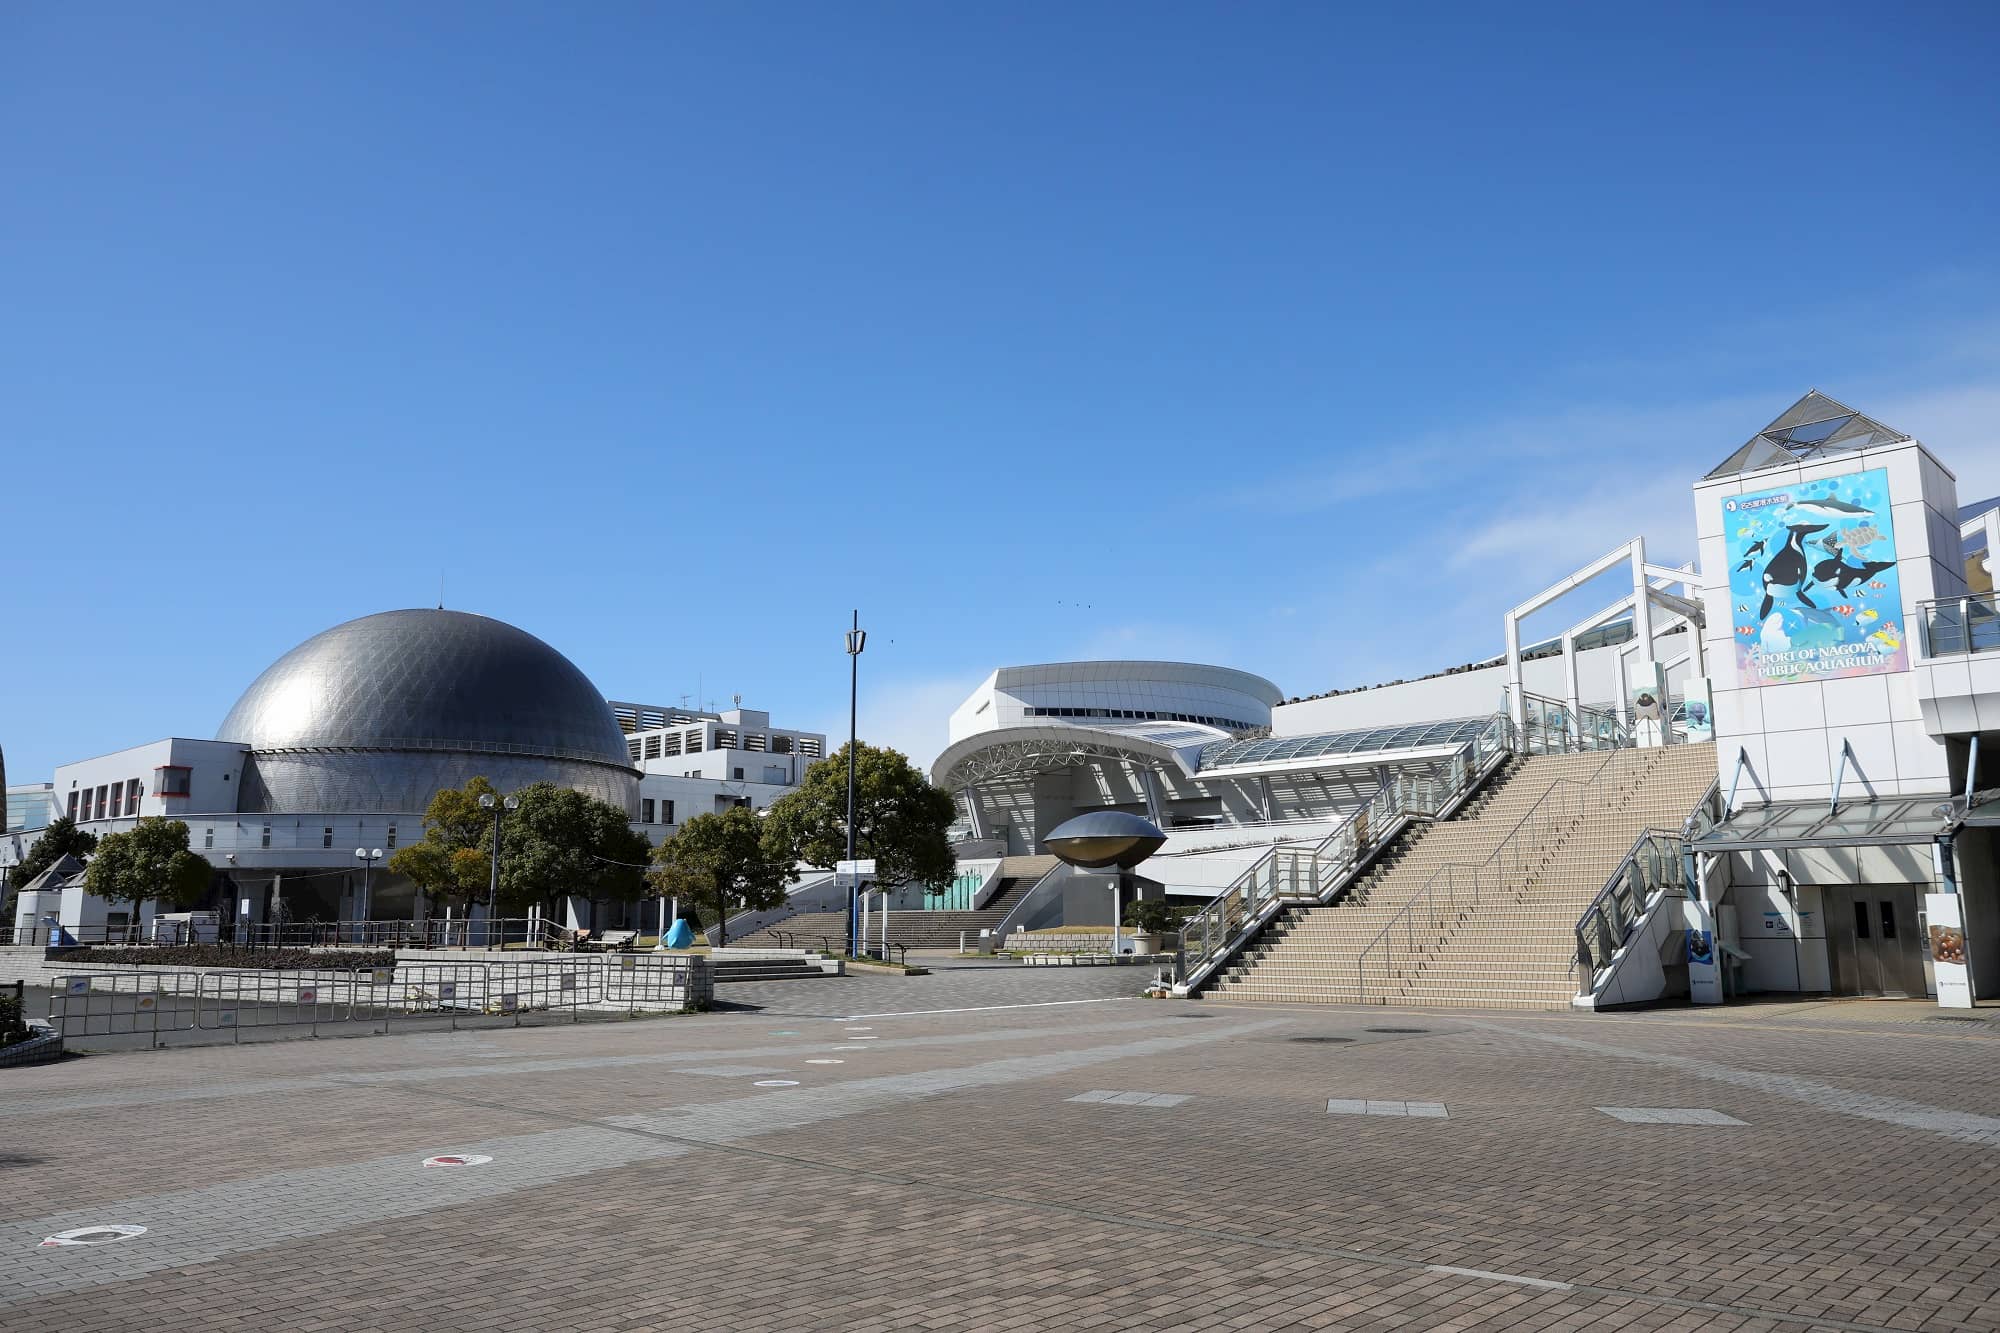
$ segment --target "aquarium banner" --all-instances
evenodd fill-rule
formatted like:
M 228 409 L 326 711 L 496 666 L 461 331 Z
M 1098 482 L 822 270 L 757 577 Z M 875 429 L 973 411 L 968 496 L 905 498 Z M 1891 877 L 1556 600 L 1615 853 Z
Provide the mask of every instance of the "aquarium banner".
M 1739 685 L 1746 687 L 1901 671 L 1908 668 L 1887 470 L 1876 469 L 1722 499 Z

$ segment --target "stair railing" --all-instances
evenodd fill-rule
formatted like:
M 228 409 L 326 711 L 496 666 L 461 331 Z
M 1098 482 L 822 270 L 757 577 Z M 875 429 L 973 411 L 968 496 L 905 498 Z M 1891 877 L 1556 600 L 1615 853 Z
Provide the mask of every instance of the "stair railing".
M 1623 948 L 1659 893 L 1684 894 L 1686 888 L 1679 832 L 1650 827 L 1642 831 L 1603 887 L 1581 914 L 1575 926 L 1576 954 L 1573 966 L 1578 976 L 1579 993 L 1588 993 L 1594 988 L 1597 971 L 1609 965 L 1617 951 Z
M 1580 995 L 1594 994 L 1599 984 L 1598 973 L 1606 969 L 1659 902 L 1659 894 L 1685 897 L 1696 885 L 1691 844 L 1721 821 L 1721 790 L 1719 778 L 1706 789 L 1678 831 L 1650 828 L 1639 833 L 1632 848 L 1576 922 L 1576 955 L 1572 965 Z
M 1398 774 L 1312 848 L 1272 847 L 1237 876 L 1221 893 L 1185 922 L 1180 932 L 1182 993 L 1192 989 L 1208 977 L 1284 904 L 1330 901 L 1357 868 L 1375 849 L 1391 840 L 1412 817 L 1435 817 L 1484 779 L 1513 748 L 1514 730 L 1506 714 L 1496 714 L 1479 734 L 1458 749 L 1441 777 Z
M 1606 769 L 1620 758 L 1615 749 L 1585 779 L 1559 779 L 1544 792 L 1484 860 L 1474 863 L 1452 863 L 1441 866 L 1356 957 L 1357 999 L 1368 1002 L 1371 971 L 1380 977 L 1379 993 L 1386 999 L 1394 988 L 1399 962 L 1412 961 L 1441 938 L 1446 929 L 1480 902 L 1496 896 L 1505 886 L 1546 859 L 1548 845 L 1581 817 Z

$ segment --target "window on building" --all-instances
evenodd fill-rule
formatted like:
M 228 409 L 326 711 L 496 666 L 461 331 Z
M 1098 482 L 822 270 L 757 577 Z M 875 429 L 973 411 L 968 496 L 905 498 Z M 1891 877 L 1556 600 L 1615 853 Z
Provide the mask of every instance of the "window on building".
M 214 827 L 207 827 L 204 831 L 204 849 L 212 849 L 214 846 Z
M 656 759 L 661 757 L 662 745 L 662 737 L 656 734 L 645 737 L 644 759 Z
M 681 737 L 679 732 L 662 736 L 662 753 L 666 758 L 680 755 L 682 751 Z
M 75 789 L 68 793 L 67 816 L 74 822 L 78 816 L 78 793 Z
M 107 812 L 108 790 L 107 785 L 101 785 L 96 788 L 95 801 L 95 819 L 105 819 Z
M 650 824 L 655 823 L 655 801 L 651 798 L 641 798 L 641 823 Z
M 323 849 L 331 849 L 333 845 L 333 837 L 334 831 L 331 825 L 323 828 L 323 836 L 322 845 Z
M 397 845 L 397 827 L 396 823 L 390 823 L 387 828 L 385 847 L 389 850 L 394 850 Z
M 641 760 L 641 741 L 636 738 L 630 738 L 627 743 L 629 757 L 634 763 Z
M 120 818 L 123 812 L 123 796 L 124 788 L 123 783 L 111 784 L 110 797 L 110 814 L 112 818 Z
M 737 732 L 728 730 L 720 730 L 715 734 L 714 743 L 714 748 L 721 750 L 731 750 L 739 748 Z
M 671 826 L 675 821 L 675 804 L 673 800 L 662 800 L 660 804 L 661 814 L 660 822 Z
M 142 790 L 140 779 L 134 778 L 127 781 L 127 810 L 129 815 L 136 817 L 139 813 L 140 797 Z
M 822 756 L 823 746 L 821 739 L 817 737 L 801 737 L 798 742 L 799 752 L 809 758 L 818 758 Z
M 732 768 L 733 780 L 743 780 L 745 775 L 745 770 L 741 767 Z
M 791 737 L 782 735 L 773 735 L 770 740 L 770 747 L 772 753 L 788 754 L 793 752 L 793 741 Z
M 268 823 L 262 824 L 261 835 L 261 847 L 268 850 L 271 846 L 272 826 Z
M 191 770 L 184 766 L 161 766 L 156 771 L 155 792 L 162 797 L 187 797 L 191 789 Z
M 747 751 L 756 752 L 764 752 L 767 748 L 767 738 L 765 734 L 759 733 L 749 733 L 744 736 L 742 748 Z
M 690 754 L 703 752 L 703 733 L 697 729 L 686 733 L 685 742 L 685 753 Z

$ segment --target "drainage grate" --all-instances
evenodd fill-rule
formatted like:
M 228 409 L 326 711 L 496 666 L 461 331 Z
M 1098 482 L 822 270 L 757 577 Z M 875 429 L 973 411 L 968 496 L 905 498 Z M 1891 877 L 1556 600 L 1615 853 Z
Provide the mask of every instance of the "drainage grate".
M 1407 1027 L 1371 1027 L 1364 1030 L 1373 1034 L 1428 1034 L 1431 1030 L 1427 1029 Z
M 1933 1015 L 1929 1017 L 1929 1021 L 1937 1021 L 1967 1023 L 1981 1023 L 1987 1021 L 1978 1017 L 1954 1015 Z
M 1203 1013 L 1178 1013 L 1169 1016 L 1173 1018 L 1194 1020 L 1211 1019 L 1219 1015 Z
M 1343 1044 L 1352 1043 L 1355 1039 L 1350 1037 L 1328 1036 L 1297 1036 L 1286 1039 L 1292 1043 L 1313 1044 Z

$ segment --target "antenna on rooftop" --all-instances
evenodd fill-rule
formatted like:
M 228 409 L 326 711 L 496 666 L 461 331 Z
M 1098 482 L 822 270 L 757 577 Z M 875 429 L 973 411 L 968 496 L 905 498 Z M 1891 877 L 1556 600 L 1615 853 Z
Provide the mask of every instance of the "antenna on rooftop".
M 441 567 L 437 610 L 444 610 L 445 570 Z

